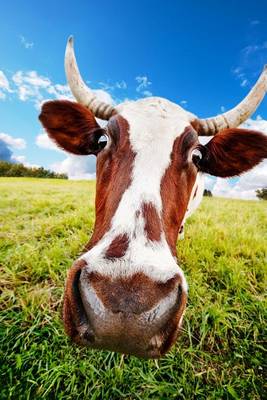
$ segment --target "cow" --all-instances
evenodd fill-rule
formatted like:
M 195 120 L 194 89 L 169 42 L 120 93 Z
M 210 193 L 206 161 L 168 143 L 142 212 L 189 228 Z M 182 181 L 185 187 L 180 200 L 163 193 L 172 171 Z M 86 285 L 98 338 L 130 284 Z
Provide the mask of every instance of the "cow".
M 203 174 L 207 173 L 222 178 L 237 176 L 249 170 L 267 157 L 267 137 L 261 132 L 236 128 L 254 112 L 266 93 L 267 83 L 267 70 L 266 66 L 254 87 L 240 104 L 223 114 L 203 120 L 175 104 L 161 97 L 150 97 L 113 106 L 97 99 L 94 92 L 85 84 L 79 72 L 74 52 L 73 37 L 67 43 L 65 58 L 66 76 L 73 95 L 77 101 L 55 100 L 44 103 L 39 117 L 50 138 L 62 149 L 77 155 L 95 155 L 97 160 L 96 173 L 95 223 L 92 236 L 83 253 L 74 263 L 68 273 L 65 288 L 63 311 L 65 331 L 75 343 L 95 349 L 105 349 L 146 358 L 158 358 L 165 354 L 175 342 L 181 329 L 187 301 L 187 282 L 183 271 L 177 262 L 176 245 L 178 234 L 185 219 L 201 200 L 203 189 Z M 205 146 L 200 144 L 199 135 L 214 136 Z M 105 128 L 98 123 L 97 118 L 108 121 Z

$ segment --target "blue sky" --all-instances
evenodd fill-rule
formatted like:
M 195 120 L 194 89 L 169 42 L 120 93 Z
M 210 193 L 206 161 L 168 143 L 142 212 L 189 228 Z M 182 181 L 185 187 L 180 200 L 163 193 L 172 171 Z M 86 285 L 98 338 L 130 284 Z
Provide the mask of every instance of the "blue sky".
M 7 2 L 1 5 L 0 28 L 0 132 L 13 138 L 25 139 L 24 145 L 2 135 L 2 141 L 6 142 L 15 157 L 24 156 L 26 162 L 51 168 L 66 160 L 66 154 L 46 148 L 48 143 L 36 144 L 37 137 L 41 134 L 41 127 L 38 121 L 38 106 L 42 100 L 68 94 L 65 87 L 55 85 L 66 85 L 64 70 L 64 54 L 67 37 L 72 33 L 75 38 L 75 48 L 79 66 L 83 76 L 90 84 L 92 88 L 104 90 L 108 100 L 110 95 L 115 102 L 151 94 L 167 98 L 181 105 L 201 117 L 208 117 L 231 107 L 244 97 L 257 78 L 267 60 L 267 2 L 258 0 L 250 1 L 196 1 L 147 0 L 141 1 L 85 1 L 43 2 L 28 0 Z M 267 110 L 267 99 L 265 99 L 256 114 L 261 116 L 260 126 L 266 128 Z M 92 172 L 94 163 L 90 159 L 87 172 Z

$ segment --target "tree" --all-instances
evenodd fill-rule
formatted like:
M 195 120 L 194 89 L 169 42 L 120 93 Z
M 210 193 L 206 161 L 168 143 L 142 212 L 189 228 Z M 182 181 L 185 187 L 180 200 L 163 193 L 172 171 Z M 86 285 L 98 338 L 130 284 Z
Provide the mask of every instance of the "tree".
M 211 191 L 207 189 L 204 189 L 204 191 L 203 195 L 208 197 L 212 197 L 213 196 Z
M 42 167 L 37 168 L 35 167 L 25 167 L 23 164 L 19 163 L 12 163 L 0 160 L 0 176 L 11 177 L 26 177 L 47 178 L 64 179 L 68 179 L 67 175 L 65 174 L 59 174 L 49 170 L 47 170 Z
M 264 187 L 266 188 L 258 189 L 256 191 L 256 195 L 259 199 L 263 200 L 267 200 L 267 187 Z

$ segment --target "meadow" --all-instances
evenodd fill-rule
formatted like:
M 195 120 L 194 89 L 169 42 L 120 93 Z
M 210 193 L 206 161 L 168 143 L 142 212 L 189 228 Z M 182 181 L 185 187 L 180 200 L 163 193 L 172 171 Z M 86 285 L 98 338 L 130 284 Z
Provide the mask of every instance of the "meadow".
M 0 278 L 1 293 L 0 312 L 0 399 L 107 399 L 111 400 L 122 399 L 169 399 L 247 399 L 263 399 L 267 397 L 266 378 L 266 299 L 265 295 L 267 270 L 267 202 L 204 198 L 201 207 L 187 223 L 185 229 L 185 239 L 177 244 L 180 263 L 189 281 L 189 297 L 183 332 L 175 347 L 161 360 L 145 360 L 103 351 L 94 351 L 72 345 L 65 335 L 61 319 L 63 290 L 66 272 L 81 251 L 91 234 L 94 221 L 94 203 L 95 187 L 94 182 L 22 178 L 0 178 L 0 263 L 1 267 Z

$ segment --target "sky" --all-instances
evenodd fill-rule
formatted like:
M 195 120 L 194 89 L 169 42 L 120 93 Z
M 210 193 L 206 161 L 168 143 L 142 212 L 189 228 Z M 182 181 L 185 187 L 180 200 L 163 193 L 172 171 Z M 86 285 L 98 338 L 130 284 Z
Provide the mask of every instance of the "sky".
M 235 106 L 248 92 L 257 79 L 267 59 L 267 2 L 260 0 L 248 1 L 176 0 L 146 0 L 140 1 L 104 0 L 100 3 L 95 1 L 50 1 L 42 2 L 34 0 L 18 1 L 1 3 L 0 29 L 0 158 L 29 165 L 37 165 L 68 174 L 70 178 L 91 178 L 95 176 L 95 160 L 93 156 L 82 157 L 71 156 L 56 148 L 43 131 L 38 119 L 42 102 L 50 99 L 71 97 L 64 73 L 64 55 L 67 38 L 74 34 L 76 56 L 82 76 L 101 99 L 116 104 L 125 100 L 132 100 L 153 95 L 166 98 L 180 105 L 200 117 L 210 117 Z M 255 189 L 267 185 L 267 162 L 236 179 L 228 180 L 217 179 L 207 176 L 206 185 L 216 195 L 230 197 L 255 198 Z M 267 97 L 245 126 L 267 133 Z

